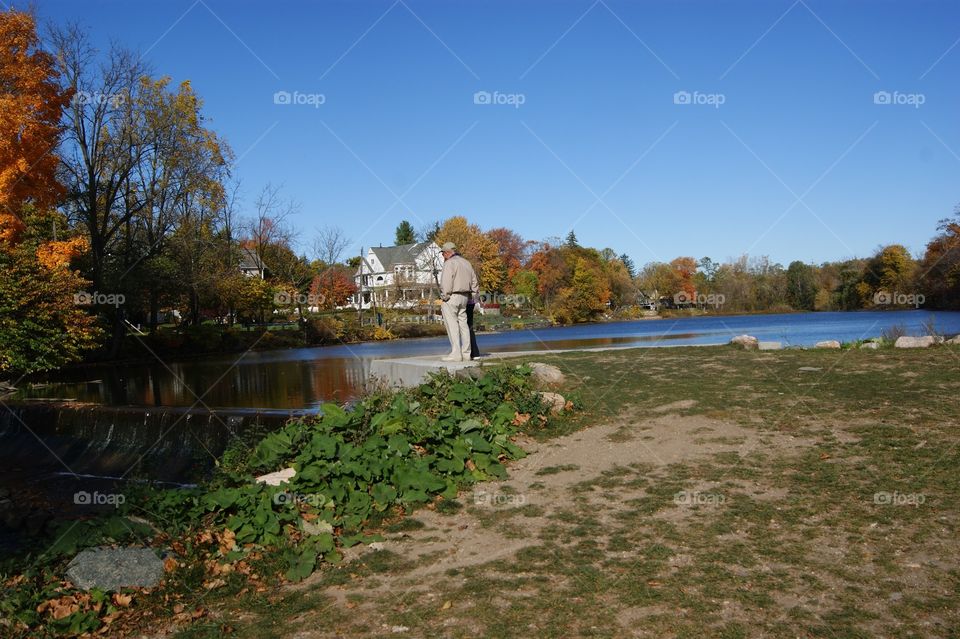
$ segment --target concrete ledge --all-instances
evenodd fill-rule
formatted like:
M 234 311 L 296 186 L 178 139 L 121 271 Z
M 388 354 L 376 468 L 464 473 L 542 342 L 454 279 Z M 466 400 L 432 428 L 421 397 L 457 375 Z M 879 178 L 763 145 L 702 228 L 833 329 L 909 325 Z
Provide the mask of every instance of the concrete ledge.
M 462 369 L 480 366 L 481 361 L 447 362 L 435 356 L 372 360 L 370 370 L 370 375 L 382 379 L 392 386 L 412 387 L 423 383 L 429 373 L 445 370 L 453 374 Z
M 463 369 L 477 367 L 485 363 L 489 364 L 511 358 L 548 355 L 572 352 L 595 352 L 643 348 L 632 345 L 594 347 L 590 348 L 550 349 L 531 351 L 483 352 L 480 360 L 475 360 L 464 362 L 444 362 L 441 355 L 371 360 L 370 376 L 384 380 L 390 386 L 407 387 L 416 386 L 424 382 L 429 373 L 445 370 L 453 374 Z M 719 346 L 723 344 L 711 344 L 685 345 L 676 344 L 662 345 L 660 348 L 690 346 Z

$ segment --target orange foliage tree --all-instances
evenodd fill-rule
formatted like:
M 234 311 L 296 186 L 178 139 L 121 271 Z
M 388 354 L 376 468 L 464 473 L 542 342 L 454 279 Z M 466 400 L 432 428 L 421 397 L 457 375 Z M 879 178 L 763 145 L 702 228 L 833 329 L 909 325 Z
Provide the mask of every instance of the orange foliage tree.
M 55 368 L 80 357 L 83 350 L 93 347 L 99 334 L 90 315 L 77 305 L 76 294 L 86 282 L 70 266 L 71 261 L 85 251 L 87 245 L 83 237 L 54 241 L 58 221 L 63 229 L 66 221 L 52 211 L 64 191 L 56 179 L 57 157 L 54 153 L 59 140 L 58 120 L 69 96 L 57 87 L 52 57 L 39 50 L 34 20 L 31 14 L 10 10 L 0 14 L 0 373 L 27 373 Z
M 40 49 L 32 14 L 11 9 L 0 13 L 0 123 L 0 243 L 13 244 L 23 229 L 22 208 L 31 203 L 38 211 L 54 206 L 63 194 L 63 188 L 55 178 L 58 158 L 54 152 L 59 138 L 59 123 L 62 111 L 70 99 L 70 93 L 61 91 L 57 82 L 53 57 Z

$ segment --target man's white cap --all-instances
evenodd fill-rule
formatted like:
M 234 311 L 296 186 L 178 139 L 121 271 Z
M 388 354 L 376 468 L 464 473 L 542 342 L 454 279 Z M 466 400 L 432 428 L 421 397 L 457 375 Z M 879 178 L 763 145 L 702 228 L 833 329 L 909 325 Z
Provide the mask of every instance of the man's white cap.
M 443 244 L 441 248 L 443 252 L 450 251 L 456 251 L 456 245 L 452 242 L 447 242 Z

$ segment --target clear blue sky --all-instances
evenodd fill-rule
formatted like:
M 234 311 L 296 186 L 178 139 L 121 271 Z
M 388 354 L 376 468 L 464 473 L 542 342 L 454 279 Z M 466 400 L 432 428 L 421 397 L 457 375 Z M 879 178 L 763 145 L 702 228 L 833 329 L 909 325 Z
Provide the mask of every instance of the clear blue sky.
M 190 80 L 205 102 L 211 126 L 228 140 L 240 158 L 237 168 L 248 202 L 267 181 L 284 185 L 285 193 L 303 204 L 295 223 L 305 247 L 319 225 L 340 225 L 351 239 L 350 254 L 373 244 L 391 244 L 396 223 L 407 218 L 417 227 L 459 213 L 484 228 L 507 226 L 534 240 L 576 232 L 582 244 L 629 253 L 638 264 L 685 255 L 723 260 L 747 252 L 781 261 L 816 262 L 870 254 L 881 244 L 900 242 L 917 254 L 960 200 L 960 4 L 955 2 L 814 0 L 626 2 L 616 1 L 443 1 L 259 2 L 231 0 L 98 1 L 40 0 L 37 10 L 45 20 L 81 19 L 100 43 L 114 39 L 144 52 L 157 74 Z M 324 95 L 321 106 L 273 103 L 276 91 Z M 522 94 L 523 105 L 473 103 L 477 91 Z M 674 104 L 679 90 L 724 104 Z M 922 104 L 874 104 L 877 91 Z

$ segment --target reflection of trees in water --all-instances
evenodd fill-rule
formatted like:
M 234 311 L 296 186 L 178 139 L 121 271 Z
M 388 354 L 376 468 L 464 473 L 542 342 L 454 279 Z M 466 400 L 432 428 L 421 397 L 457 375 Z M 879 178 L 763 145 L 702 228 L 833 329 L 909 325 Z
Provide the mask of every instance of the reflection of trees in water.
M 124 405 L 271 408 L 306 408 L 327 401 L 347 401 L 360 395 L 370 370 L 370 361 L 353 358 L 328 358 L 319 360 L 254 363 L 232 366 L 231 362 L 216 365 L 197 362 L 170 364 L 169 368 L 162 365 L 103 371 L 103 386 L 83 395 L 82 400 Z

